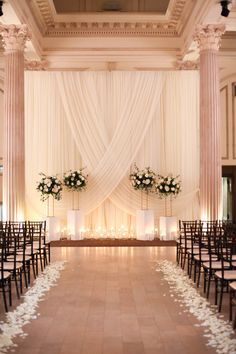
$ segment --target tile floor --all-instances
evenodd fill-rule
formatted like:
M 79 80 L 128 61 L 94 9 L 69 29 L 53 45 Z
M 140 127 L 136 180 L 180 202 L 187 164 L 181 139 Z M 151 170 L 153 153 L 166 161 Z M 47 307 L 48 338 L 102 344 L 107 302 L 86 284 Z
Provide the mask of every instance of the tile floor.
M 70 248 L 52 248 L 52 260 L 67 260 L 66 268 L 62 273 L 57 286 L 53 287 L 40 304 L 38 311 L 41 315 L 24 328 L 28 335 L 25 339 L 19 338 L 14 341 L 18 344 L 14 352 L 18 354 L 178 354 L 193 354 L 216 353 L 213 349 L 206 346 L 202 329 L 194 326 L 197 322 L 192 316 L 182 312 L 182 310 L 169 294 L 166 282 L 161 280 L 162 274 L 155 271 L 155 260 L 161 259 L 175 260 L 175 247 L 128 247 Z

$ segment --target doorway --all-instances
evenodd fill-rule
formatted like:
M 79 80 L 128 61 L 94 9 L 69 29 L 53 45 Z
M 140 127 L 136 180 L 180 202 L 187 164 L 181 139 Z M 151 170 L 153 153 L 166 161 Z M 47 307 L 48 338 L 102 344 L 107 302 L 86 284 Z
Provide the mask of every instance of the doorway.
M 222 216 L 223 220 L 228 220 L 232 221 L 236 220 L 236 212 L 235 208 L 236 204 L 236 188 L 235 184 L 236 178 L 236 166 L 222 166 Z

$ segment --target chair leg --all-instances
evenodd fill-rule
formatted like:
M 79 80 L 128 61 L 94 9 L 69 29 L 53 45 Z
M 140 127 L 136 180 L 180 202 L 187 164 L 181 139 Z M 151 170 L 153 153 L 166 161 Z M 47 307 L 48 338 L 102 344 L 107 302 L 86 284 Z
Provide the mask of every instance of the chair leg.
M 7 302 L 6 299 L 5 284 L 5 280 L 3 280 L 2 283 L 2 287 L 3 299 L 4 303 L 5 311 L 8 312 Z
M 12 294 L 11 283 L 11 279 L 9 276 L 8 282 L 8 286 L 9 300 L 9 305 L 12 306 Z
M 204 289 L 203 290 L 205 294 L 206 292 L 206 280 L 207 274 L 207 270 L 204 269 Z
M 18 299 L 20 299 L 20 294 L 18 286 L 17 275 L 16 273 L 14 276 L 14 278 L 15 284 L 17 296 Z
M 201 270 L 201 262 L 198 263 L 198 269 L 197 282 L 197 286 L 198 288 L 200 284 Z
M 207 291 L 207 295 L 206 296 L 208 300 L 210 293 L 210 287 L 211 279 L 212 275 L 210 271 L 208 272 L 208 276 Z
M 233 304 L 232 301 L 233 303 L 233 293 L 230 289 L 229 300 L 229 321 L 232 321 Z
M 218 311 L 221 312 L 222 305 L 223 295 L 224 285 L 224 281 L 222 280 L 221 279 L 220 284 L 221 289 L 220 287 L 220 293 L 219 304 Z
M 35 260 L 36 255 L 33 255 L 32 258 L 31 262 L 32 260 L 32 266 L 34 279 L 36 279 L 36 272 L 35 265 L 36 267 L 35 263 L 36 259 Z
M 218 301 L 218 280 L 219 279 L 215 278 L 215 305 L 217 305 Z

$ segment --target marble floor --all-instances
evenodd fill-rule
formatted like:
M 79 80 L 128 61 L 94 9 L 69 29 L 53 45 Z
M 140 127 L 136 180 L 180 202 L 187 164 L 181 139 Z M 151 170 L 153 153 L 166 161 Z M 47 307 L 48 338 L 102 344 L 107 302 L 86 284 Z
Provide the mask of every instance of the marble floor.
M 23 328 L 29 335 L 25 338 L 18 338 L 13 341 L 18 345 L 15 349 L 15 353 L 20 354 L 175 354 L 193 354 L 216 353 L 212 348 L 207 347 L 202 328 L 194 326 L 198 321 L 191 315 L 182 312 L 179 303 L 174 301 L 170 295 L 167 283 L 162 280 L 162 273 L 155 271 L 157 259 L 175 260 L 175 247 L 112 247 L 74 248 L 52 248 L 52 260 L 67 260 L 66 266 L 62 273 L 57 285 L 48 292 L 43 301 L 39 303 L 38 311 L 41 315 Z

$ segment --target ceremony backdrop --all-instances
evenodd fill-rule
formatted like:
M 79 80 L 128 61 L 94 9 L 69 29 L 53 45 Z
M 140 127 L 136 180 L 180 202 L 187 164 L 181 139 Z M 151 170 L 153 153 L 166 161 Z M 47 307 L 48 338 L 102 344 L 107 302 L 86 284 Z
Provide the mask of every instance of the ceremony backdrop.
M 36 183 L 40 178 L 39 173 L 52 174 L 62 174 L 71 169 L 85 168 L 84 172 L 88 174 L 88 189 L 80 194 L 79 206 L 86 214 L 86 228 L 93 234 L 104 236 L 111 231 L 121 235 L 135 232 L 135 211 L 141 207 L 140 192 L 132 189 L 129 180 L 130 169 L 134 162 L 141 168 L 149 166 L 158 173 L 180 175 L 182 183 L 182 192 L 173 203 L 173 214 L 182 219 L 198 218 L 199 200 L 199 80 L 197 71 L 170 72 L 25 72 L 25 111 L 26 121 L 25 125 L 26 137 L 25 151 L 26 155 L 26 195 L 28 219 L 44 219 L 46 215 L 46 203 L 40 202 L 40 196 L 36 189 Z M 65 222 L 67 209 L 71 209 L 71 193 L 63 190 L 63 199 L 55 204 L 55 214 Z M 156 219 L 165 213 L 164 201 L 152 194 L 149 198 L 149 207 L 155 210 Z

